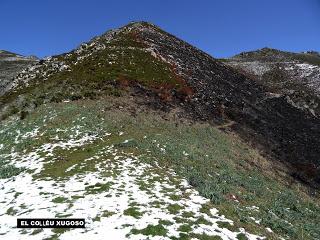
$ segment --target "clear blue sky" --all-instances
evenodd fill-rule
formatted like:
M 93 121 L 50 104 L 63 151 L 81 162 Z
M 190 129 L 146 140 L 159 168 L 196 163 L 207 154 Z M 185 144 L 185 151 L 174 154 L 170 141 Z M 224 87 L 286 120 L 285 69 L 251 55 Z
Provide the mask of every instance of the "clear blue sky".
M 103 33 L 110 28 L 116 28 L 126 24 L 131 21 L 143 20 L 152 22 L 167 31 L 183 39 L 216 57 L 226 57 L 241 52 L 261 48 L 265 46 L 289 51 L 320 50 L 320 0 L 192 0 L 85 0 L 0 0 L 0 48 L 26 55 L 36 55 L 41 57 L 70 51 L 81 43 Z

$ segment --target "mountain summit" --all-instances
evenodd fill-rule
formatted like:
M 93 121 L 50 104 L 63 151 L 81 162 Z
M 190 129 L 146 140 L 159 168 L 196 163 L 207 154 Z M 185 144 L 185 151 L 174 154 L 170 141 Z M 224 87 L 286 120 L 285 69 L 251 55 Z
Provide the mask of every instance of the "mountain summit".
M 153 24 L 142 22 L 135 22 L 118 29 L 110 31 L 83 44 L 69 53 L 51 57 L 43 60 L 21 73 L 12 82 L 9 96 L 20 95 L 20 105 L 27 105 L 32 108 L 44 102 L 81 99 L 87 97 L 91 98 L 117 91 L 119 86 L 131 87 L 135 89 L 140 88 L 155 94 L 166 107 L 177 104 L 184 107 L 188 113 L 199 119 L 216 122 L 227 121 L 235 121 L 234 129 L 246 138 L 255 137 L 255 144 L 264 151 L 285 163 L 290 163 L 293 167 L 293 174 L 308 182 L 319 182 L 318 173 L 312 174 L 303 168 L 309 169 L 309 166 L 319 166 L 318 158 L 320 150 L 317 146 L 320 140 L 319 120 L 312 113 L 303 111 L 298 105 L 293 104 L 288 95 L 277 96 L 263 85 L 251 79 L 185 42 L 165 32 Z M 234 58 L 236 62 L 249 56 L 260 59 L 266 56 L 283 57 L 289 54 L 271 49 L 263 49 L 255 53 L 242 54 Z M 4 106 L 10 104 L 9 97 L 3 96 L 2 101 Z M 31 103 L 28 96 L 32 96 Z M 23 99 L 29 99 L 25 103 Z
M 83 234 L 105 234 L 107 228 L 115 239 L 161 237 L 165 239 L 206 239 L 210 238 L 235 239 L 289 238 L 295 239 L 320 237 L 318 225 L 320 212 L 317 199 L 320 182 L 320 126 L 317 85 L 318 68 L 313 61 L 318 57 L 314 54 L 297 55 L 268 48 L 238 55 L 230 59 L 218 60 L 150 23 L 135 22 L 114 30 L 110 30 L 69 52 L 35 61 L 9 79 L 0 99 L 0 141 L 0 176 L 7 181 L 0 193 L 7 196 L 4 204 L 11 207 L 1 214 L 9 219 L 15 212 L 23 214 L 26 210 L 20 203 L 26 204 L 35 213 L 55 214 L 59 217 L 77 215 L 86 216 L 90 225 Z M 80 232 L 72 231 L 42 231 L 37 234 L 43 238 L 79 236 Z M 0 230 L 11 236 L 17 238 L 11 227 L 0 223 Z M 31 186 L 25 190 L 15 181 L 15 177 Z M 25 198 L 36 199 L 37 206 Z M 59 214 L 59 209 L 64 209 L 66 215 Z M 17 207 L 10 205 L 17 200 Z M 219 215 L 216 206 L 223 215 Z

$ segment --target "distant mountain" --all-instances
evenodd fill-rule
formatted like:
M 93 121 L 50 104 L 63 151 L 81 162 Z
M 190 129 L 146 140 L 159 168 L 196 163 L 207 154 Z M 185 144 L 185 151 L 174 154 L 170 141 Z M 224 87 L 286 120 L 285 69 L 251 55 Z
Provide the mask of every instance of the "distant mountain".
M 291 102 L 294 106 L 319 116 L 320 112 L 320 103 L 319 99 L 320 95 L 320 53 L 312 51 L 301 53 L 292 53 L 268 48 L 264 48 L 259 50 L 250 52 L 245 52 L 237 55 L 229 59 L 225 60 L 227 64 L 256 79 L 260 83 L 267 87 L 269 91 L 275 94 L 280 94 L 287 97 L 289 102 Z
M 37 62 L 38 61 L 36 57 L 28 57 L 22 56 L 17 54 L 2 50 L 0 50 L 0 96 L 4 94 L 10 86 L 12 80 L 19 72 Z
M 243 52 L 232 57 L 232 59 L 237 60 L 259 61 L 264 62 L 275 62 L 294 61 L 303 62 L 314 65 L 320 65 L 320 53 L 319 53 L 315 51 L 310 51 L 299 53 L 288 52 L 270 48 L 265 47 L 265 48 L 260 49 L 255 51 Z
M 318 53 L 312 52 L 298 54 L 266 49 L 240 54 L 230 59 L 218 60 L 154 25 L 146 22 L 134 22 L 96 37 L 67 53 L 31 62 L 24 70 L 16 70 L 0 99 L 0 163 L 0 177 L 9 178 L 0 194 L 22 198 L 31 197 L 41 203 L 38 207 L 29 202 L 28 208 L 43 212 L 50 206 L 50 212 L 60 216 L 58 211 L 63 205 L 67 216 L 79 213 L 79 205 L 86 207 L 81 214 L 88 217 L 95 229 L 86 229 L 88 236 L 96 231 L 103 232 L 106 225 L 122 239 L 134 236 L 144 239 L 160 236 L 166 239 L 190 238 L 201 239 L 215 238 L 232 239 L 261 239 L 263 235 L 270 239 L 301 239 L 305 238 L 316 239 L 320 237 L 320 231 L 318 227 L 320 212 L 318 193 L 320 185 L 320 160 L 319 76 Z M 52 238 L 76 236 L 73 230 L 63 232 L 36 232 L 43 238 Z M 19 177 L 20 181 L 28 181 L 30 187 L 21 194 L 13 193 L 12 189 L 17 189 L 13 176 Z M 11 207 L 3 212 L 3 216 L 26 212 L 26 208 L 10 206 L 12 199 L 6 198 L 6 205 Z M 211 203 L 218 207 L 222 214 L 233 219 L 229 223 L 213 209 Z M 5 234 L 11 234 L 13 228 L 5 227 Z M 52 205 L 42 206 L 43 198 Z M 197 190 L 196 194 L 191 194 L 193 187 Z M 185 179 L 189 185 L 182 185 Z

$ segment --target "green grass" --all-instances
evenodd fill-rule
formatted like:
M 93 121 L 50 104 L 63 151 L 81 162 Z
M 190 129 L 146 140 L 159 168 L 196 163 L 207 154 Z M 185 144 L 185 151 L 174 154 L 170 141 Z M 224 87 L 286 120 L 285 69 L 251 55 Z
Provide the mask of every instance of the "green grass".
M 200 224 L 211 225 L 211 223 L 202 216 L 200 217 L 193 223 L 199 225 Z
M 293 58 L 298 60 L 304 62 L 311 64 L 320 66 L 320 57 L 318 56 L 313 55 L 309 54 L 297 53 L 299 54 L 295 54 Z
M 136 207 L 131 207 L 129 208 L 124 211 L 124 215 L 131 216 L 138 219 L 139 218 L 144 214 L 138 210 L 140 209 Z
M 189 240 L 193 239 L 206 240 L 221 240 L 222 238 L 218 236 L 212 236 L 205 234 L 200 234 L 188 233 L 180 232 L 179 237 L 171 237 L 171 239 L 176 240 Z
M 111 211 L 105 210 L 104 210 L 102 215 L 100 216 L 103 217 L 109 217 L 117 213 Z
M 145 51 L 144 46 L 135 35 L 133 32 L 118 34 L 108 45 L 106 49 L 95 52 L 89 57 L 80 62 L 76 62 L 76 56 L 73 52 L 70 56 L 64 55 L 55 56 L 60 60 L 71 66 L 70 72 L 66 70 L 52 75 L 44 81 L 41 77 L 33 80 L 27 86 L 12 92 L 6 94 L 0 98 L 0 106 L 6 105 L 9 107 L 0 114 L 0 118 L 4 119 L 14 114 L 19 113 L 21 118 L 25 118 L 29 111 L 47 102 L 60 102 L 66 99 L 73 100 L 84 99 L 95 99 L 100 96 L 104 96 L 108 95 L 115 96 L 122 96 L 124 91 L 121 86 L 117 87 L 119 83 L 127 85 L 136 84 L 140 84 L 146 87 L 159 89 L 162 87 L 172 89 L 181 87 L 181 83 L 176 77 L 172 70 L 172 66 L 152 56 L 149 52 Z M 20 102 L 18 105 L 15 100 L 20 96 Z
M 184 208 L 178 204 L 170 204 L 168 207 L 168 211 L 172 214 L 178 214 L 180 211 L 181 210 Z
M 247 240 L 248 238 L 244 235 L 246 234 L 241 233 L 237 235 L 237 239 L 242 240 Z
M 94 171 L 96 164 L 101 159 L 94 159 L 86 162 L 85 169 L 80 164 L 84 162 L 88 158 L 94 154 L 95 154 L 102 148 L 101 143 L 101 139 L 100 141 L 96 141 L 81 148 L 78 148 L 72 151 L 68 150 L 62 150 L 58 149 L 56 152 L 59 157 L 59 159 L 55 161 L 46 163 L 44 170 L 40 172 L 38 176 L 44 178 L 42 177 L 61 178 L 66 178 L 74 175 L 85 170 L 85 171 L 90 172 Z M 70 171 L 65 171 L 71 167 L 73 167 Z
M 24 169 L 22 168 L 18 168 L 14 166 L 7 163 L 5 162 L 7 161 L 0 160 L 0 179 L 9 178 L 13 176 L 15 176 L 21 173 Z
M 7 209 L 6 214 L 14 216 L 17 212 L 17 210 L 16 210 L 12 207 L 11 207 Z
M 170 194 L 170 199 L 174 201 L 178 201 L 181 200 L 181 196 L 172 194 L 171 196 Z
M 192 227 L 190 225 L 186 224 L 182 225 L 178 228 L 178 231 L 183 232 L 191 232 L 192 231 Z
M 271 240 L 280 236 L 292 239 L 320 239 L 320 213 L 319 200 L 306 196 L 297 187 L 289 187 L 280 181 L 275 179 L 271 170 L 262 170 L 255 165 L 266 165 L 265 160 L 235 136 L 231 134 L 225 133 L 208 124 L 168 121 L 164 120 L 155 112 L 146 112 L 142 111 L 133 118 L 128 111 L 111 109 L 114 103 L 120 101 L 126 102 L 128 99 L 116 98 L 106 98 L 92 101 L 88 100 L 75 101 L 67 104 L 61 103 L 52 103 L 41 107 L 21 121 L 5 121 L 0 127 L 0 141 L 5 145 L 0 151 L 0 155 L 5 156 L 13 149 L 19 152 L 25 151 L 29 152 L 47 142 L 58 134 L 61 139 L 69 139 L 72 132 L 68 131 L 56 133 L 56 128 L 69 129 L 76 125 L 84 126 L 81 131 L 101 136 L 107 132 L 112 133 L 109 137 L 90 144 L 81 149 L 70 151 L 55 150 L 62 158 L 50 163 L 45 164 L 43 172 L 37 177 L 46 177 L 50 176 L 57 179 L 63 176 L 63 171 L 74 164 L 83 163 L 86 158 L 99 152 L 104 144 L 108 145 L 112 144 L 123 151 L 131 152 L 141 155 L 141 160 L 151 164 L 158 163 L 164 168 L 173 168 L 178 175 L 185 178 L 199 191 L 201 195 L 211 199 L 211 206 L 203 205 L 201 211 L 210 215 L 210 206 L 218 207 L 220 213 L 235 221 L 233 226 L 227 227 L 236 229 L 243 226 L 249 232 L 267 236 Z M 19 139 L 19 145 L 15 143 L 17 129 L 23 134 L 38 126 L 40 131 L 46 130 L 45 134 L 37 138 Z M 75 168 L 74 172 L 66 173 L 66 177 L 76 173 L 84 173 L 95 170 L 90 163 L 86 162 L 86 168 Z M 86 187 L 87 191 L 107 191 L 109 185 L 91 186 L 89 183 Z M 174 204 L 167 210 L 173 213 L 184 213 L 184 209 Z M 129 139 L 133 139 L 134 144 L 120 144 Z M 150 233 L 154 232 L 154 226 L 144 230 Z M 270 227 L 275 233 L 267 233 L 265 227 Z M 255 223 L 250 217 L 261 220 L 261 224 Z M 52 116 L 51 120 L 44 123 L 45 116 Z M 177 196 L 169 192 L 168 196 L 178 200 Z M 238 202 L 231 199 L 230 195 L 237 196 Z M 131 210 L 126 213 L 136 215 L 136 211 Z M 165 146 L 165 154 L 159 147 Z M 259 210 L 253 210 L 251 206 L 257 206 Z M 158 225 L 160 234 L 165 233 Z M 119 137 L 119 131 L 126 133 Z M 198 222 L 192 224 L 201 224 L 202 218 Z M 147 188 L 142 182 L 141 187 Z M 189 217 L 186 212 L 184 218 Z M 4 156 L 5 161 L 10 160 Z
M 64 197 L 57 197 L 53 199 L 52 202 L 55 203 L 64 203 L 68 201 L 68 199 Z
M 159 220 L 159 224 L 161 225 L 168 226 L 175 224 L 174 223 L 168 220 Z
M 107 193 L 110 188 L 111 185 L 112 187 L 112 182 L 109 182 L 105 183 L 97 183 L 93 185 L 87 186 L 85 188 L 87 194 L 94 194 L 98 193 L 105 192 Z
M 156 225 L 149 225 L 145 228 L 140 230 L 138 229 L 133 229 L 131 230 L 131 234 L 142 234 L 148 236 L 166 236 L 168 230 L 160 224 Z

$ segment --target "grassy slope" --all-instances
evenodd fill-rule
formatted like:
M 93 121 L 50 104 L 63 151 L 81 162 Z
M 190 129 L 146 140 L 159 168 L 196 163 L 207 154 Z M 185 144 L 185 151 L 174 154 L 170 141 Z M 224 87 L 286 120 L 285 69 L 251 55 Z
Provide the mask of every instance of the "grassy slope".
M 56 128 L 63 126 L 70 128 L 76 124 L 75 118 L 82 122 L 81 117 L 87 117 L 86 123 L 87 131 L 111 131 L 126 131 L 132 139 L 128 144 L 119 144 L 124 140 L 120 136 L 113 139 L 111 143 L 122 149 L 130 151 L 137 151 L 145 156 L 144 160 L 148 162 L 156 161 L 165 166 L 172 166 L 180 175 L 185 177 L 199 190 L 202 195 L 211 199 L 213 203 L 218 205 L 222 212 L 236 221 L 238 226 L 243 226 L 252 231 L 272 238 L 280 235 L 292 238 L 320 238 L 319 225 L 320 209 L 314 201 L 304 196 L 297 190 L 293 190 L 269 177 L 261 175 L 260 170 L 252 165 L 255 161 L 260 165 L 264 160 L 257 154 L 233 135 L 224 133 L 206 124 L 198 124 L 180 123 L 176 121 L 166 121 L 153 114 L 141 113 L 133 118 L 128 112 L 111 110 L 104 112 L 106 106 L 110 105 L 112 100 L 91 101 L 83 100 L 67 104 L 55 104 L 65 99 L 76 100 L 85 98 L 92 99 L 102 95 L 121 95 L 123 92 L 113 86 L 121 81 L 130 82 L 136 82 L 151 88 L 168 85 L 173 88 L 178 88 L 181 83 L 176 79 L 169 66 L 142 50 L 143 45 L 131 34 L 121 36 L 111 43 L 108 48 L 92 55 L 81 63 L 71 66 L 71 71 L 65 71 L 54 75 L 44 82 L 40 79 L 36 79 L 37 84 L 32 84 L 28 87 L 3 97 L 0 102 L 9 102 L 22 94 L 24 99 L 19 105 L 13 103 L 5 116 L 20 112 L 22 119 L 27 115 L 23 112 L 31 106 L 41 106 L 38 110 L 24 120 L 11 123 L 7 128 L 11 130 L 0 134 L 1 141 L 5 147 L 1 151 L 5 153 L 10 151 L 12 146 L 21 151 L 33 147 L 50 140 L 50 131 L 55 132 Z M 90 149 L 73 153 L 67 151 L 60 154 L 68 161 L 49 163 L 39 177 L 65 177 L 64 170 L 94 152 L 94 145 Z M 36 124 L 41 124 L 41 119 L 48 114 L 56 111 L 59 117 L 46 127 L 48 134 L 41 139 L 14 144 L 16 134 L 15 130 L 25 131 L 33 129 Z M 19 173 L 21 170 L 6 164 L 7 159 L 1 159 L 0 177 L 9 177 Z M 68 64 L 75 61 L 74 54 L 70 58 L 59 57 Z M 271 227 L 277 234 L 269 234 L 264 227 Z M 254 220 L 261 220 L 261 225 L 257 224 Z M 260 207 L 257 212 L 253 206 Z M 45 102 L 51 103 L 41 107 Z
M 46 102 L 59 102 L 65 99 L 78 100 L 76 99 L 88 98 L 92 99 L 98 96 L 105 95 L 121 95 L 121 91 L 113 85 L 129 85 L 137 83 L 152 89 L 175 89 L 179 90 L 182 86 L 181 80 L 174 74 L 170 65 L 154 57 L 148 52 L 144 50 L 144 46 L 135 35 L 134 32 L 119 33 L 108 45 L 106 49 L 95 52 L 88 57 L 81 61 L 77 62 L 77 57 L 75 53 L 68 55 L 60 55 L 56 57 L 60 60 L 63 61 L 71 67 L 70 71 L 65 70 L 51 76 L 45 81 L 41 78 L 34 79 L 27 87 L 21 88 L 14 92 L 9 93 L 0 98 L 0 104 L 8 104 L 10 106 L 2 116 L 3 119 L 12 114 L 19 112 L 23 112 L 28 109 L 36 107 Z M 20 103 L 16 102 L 17 97 L 20 97 Z M 86 50 L 90 53 L 90 47 Z
M 158 113 L 141 111 L 134 118 L 126 108 L 120 110 L 114 107 L 120 105 L 124 106 L 128 103 L 126 99 L 119 103 L 112 98 L 95 101 L 84 100 L 63 104 L 52 103 L 41 107 L 24 120 L 11 122 L 1 126 L 0 140 L 4 145 L 1 150 L 2 154 L 9 153 L 13 147 L 18 151 L 25 151 L 50 140 L 54 135 L 57 128 L 71 128 L 79 123 L 85 123 L 85 132 L 111 132 L 115 135 L 106 144 L 113 144 L 124 151 L 135 152 L 143 156 L 143 160 L 149 163 L 157 162 L 162 166 L 173 167 L 178 174 L 186 178 L 204 196 L 211 199 L 221 212 L 235 221 L 236 226 L 227 225 L 224 227 L 244 227 L 251 232 L 266 235 L 271 239 L 281 236 L 293 239 L 315 239 L 320 238 L 319 225 L 320 208 L 317 202 L 305 196 L 297 189 L 291 189 L 270 177 L 262 175 L 260 170 L 254 166 L 252 162 L 264 163 L 264 159 L 233 135 L 225 133 L 207 124 L 196 124 L 175 119 L 167 120 L 162 119 Z M 61 162 L 57 161 L 46 164 L 45 169 L 37 177 L 67 177 L 65 170 L 74 164 L 89 156 L 101 143 L 73 152 L 66 151 L 59 153 L 65 161 Z M 46 127 L 46 134 L 38 139 L 25 141 L 15 144 L 16 130 L 27 132 L 33 129 L 35 125 L 42 127 L 43 118 L 51 114 L 57 115 Z M 3 171 L 3 166 L 0 172 L 2 177 L 8 177 L 7 171 Z M 22 169 L 17 169 L 9 174 L 11 175 L 18 174 Z M 121 131 L 126 132 L 126 136 L 115 136 Z M 75 168 L 69 175 L 83 170 Z M 275 233 L 269 233 L 265 227 L 270 227 Z M 9 159 L 1 159 L 2 167 Z M 127 143 L 122 143 L 127 138 L 132 139 Z M 67 136 L 68 132 L 59 133 Z M 256 220 L 261 221 L 258 225 Z

